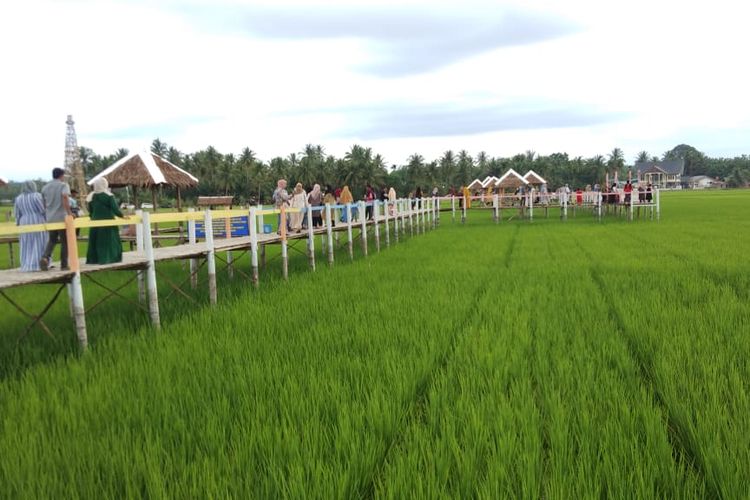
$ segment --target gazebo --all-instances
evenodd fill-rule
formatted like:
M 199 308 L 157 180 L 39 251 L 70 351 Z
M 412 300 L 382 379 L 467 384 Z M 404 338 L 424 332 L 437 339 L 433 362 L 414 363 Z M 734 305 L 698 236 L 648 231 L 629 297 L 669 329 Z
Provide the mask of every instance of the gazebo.
M 470 190 L 478 190 L 483 188 L 484 187 L 482 181 L 481 182 L 478 178 L 474 180 L 466 187 Z
M 534 185 L 540 185 L 547 184 L 547 181 L 538 174 L 532 170 L 529 170 L 523 177 L 529 184 Z
M 4 186 L 7 185 L 8 181 L 4 177 L 0 177 L 0 186 Z
M 106 178 L 110 187 L 124 187 L 129 186 L 133 187 L 134 202 L 137 206 L 137 196 L 138 188 L 151 189 L 154 208 L 157 209 L 156 190 L 158 186 L 168 186 L 176 188 L 177 198 L 177 209 L 181 211 L 181 189 L 195 187 L 199 182 L 197 178 L 160 156 L 148 151 L 129 154 L 101 172 L 91 179 L 88 184 L 93 185 L 95 181 L 102 177 Z
M 513 169 L 511 168 L 504 174 L 495 182 L 494 186 L 503 190 L 508 189 L 516 189 L 521 186 L 526 186 L 531 183 L 525 179 Z

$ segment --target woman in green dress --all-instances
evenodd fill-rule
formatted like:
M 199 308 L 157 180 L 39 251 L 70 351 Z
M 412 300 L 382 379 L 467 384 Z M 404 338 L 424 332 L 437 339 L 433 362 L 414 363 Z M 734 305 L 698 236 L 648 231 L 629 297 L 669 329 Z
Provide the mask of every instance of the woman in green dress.
M 86 264 L 108 264 L 122 261 L 122 247 L 117 225 L 108 227 L 94 227 L 90 229 Z M 113 195 L 108 188 L 108 181 L 104 178 L 100 178 L 94 184 L 94 190 L 87 198 L 91 220 L 112 220 L 115 216 L 125 218 L 118 207 Z

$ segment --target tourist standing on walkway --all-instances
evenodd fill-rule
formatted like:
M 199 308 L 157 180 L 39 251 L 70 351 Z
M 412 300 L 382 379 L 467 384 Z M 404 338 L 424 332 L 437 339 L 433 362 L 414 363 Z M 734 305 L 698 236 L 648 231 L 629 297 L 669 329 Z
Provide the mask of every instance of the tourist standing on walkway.
M 336 203 L 336 198 L 333 191 L 332 187 L 327 184 L 325 193 L 323 199 L 323 205 L 331 205 L 330 214 L 330 220 L 327 222 L 331 224 L 331 228 L 335 226 L 336 214 L 335 216 L 336 211 L 333 207 Z
M 354 202 L 353 197 L 347 184 L 342 189 L 339 196 L 339 203 L 345 206 Z M 343 222 L 347 222 L 347 212 L 345 207 L 342 211 L 342 215 L 340 220 Z M 352 219 L 354 219 L 356 214 L 355 207 L 351 208 Z
M 108 264 L 122 261 L 122 245 L 117 225 L 107 227 L 94 227 L 90 228 L 86 264 Z M 92 192 L 87 197 L 88 211 L 92 220 L 112 220 L 116 217 L 125 218 L 108 187 L 108 181 L 102 177 L 95 181 Z
M 46 216 L 47 223 L 64 222 L 66 215 L 73 215 L 70 206 L 69 199 L 71 192 L 69 186 L 64 180 L 64 170 L 60 168 L 54 168 L 52 172 L 53 180 L 45 185 L 42 189 L 42 195 L 44 200 Z M 41 270 L 47 270 L 50 266 L 53 252 L 59 240 L 61 246 L 61 270 L 68 270 L 68 253 L 67 240 L 65 230 L 54 230 L 49 232 L 49 237 L 48 242 L 39 263 Z
M 46 220 L 43 196 L 37 192 L 37 187 L 35 181 L 26 181 L 23 186 L 21 194 L 15 199 L 14 210 L 17 225 L 43 224 Z M 40 261 L 48 241 L 48 234 L 44 231 L 20 234 L 19 239 L 21 259 L 21 272 L 40 271 Z
M 323 194 L 319 184 L 315 184 L 312 190 L 309 194 L 307 199 L 310 209 L 314 208 L 318 208 L 322 207 L 323 203 Z M 312 212 L 312 217 L 313 227 L 322 227 L 322 210 L 316 210 Z
M 367 184 L 366 188 L 365 199 L 366 204 L 365 215 L 367 220 L 371 220 L 373 217 L 373 205 L 376 199 L 376 195 L 371 185 Z
M 282 206 L 287 207 L 289 206 L 290 197 L 286 189 L 287 185 L 287 181 L 284 179 L 279 179 L 277 182 L 277 187 L 274 191 L 272 197 L 275 209 L 280 210 Z M 279 214 L 277 220 L 277 234 L 280 234 L 281 227 L 281 214 Z M 286 220 L 284 221 L 287 231 L 290 231 L 288 214 L 286 214 Z
M 304 212 L 307 205 L 307 195 L 301 183 L 296 183 L 291 200 L 291 208 L 299 209 L 299 212 L 290 213 L 290 222 L 291 230 L 300 233 L 302 228 L 302 222 L 305 214 Z
M 396 211 L 396 205 L 397 195 L 395 190 L 392 186 L 388 192 L 389 209 L 390 213 L 391 216 L 395 215 Z

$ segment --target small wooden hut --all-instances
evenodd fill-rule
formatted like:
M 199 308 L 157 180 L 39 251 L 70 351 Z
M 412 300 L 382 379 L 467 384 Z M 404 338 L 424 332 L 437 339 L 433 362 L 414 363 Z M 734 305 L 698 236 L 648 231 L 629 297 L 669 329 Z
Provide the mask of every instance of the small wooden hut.
M 519 174 L 515 170 L 511 168 L 504 174 L 495 182 L 494 186 L 502 190 L 510 189 L 514 190 L 521 186 L 528 186 L 530 183 Z
M 8 181 L 4 177 L 0 177 L 0 187 L 3 186 L 7 185 Z
M 532 170 L 529 170 L 522 178 L 527 181 L 530 185 L 540 186 L 548 182 L 538 174 Z
M 467 187 L 470 191 L 480 190 L 483 188 L 482 181 L 481 181 L 477 178 L 472 181 Z
M 87 184 L 91 185 L 101 177 L 106 178 L 111 188 L 131 186 L 133 190 L 134 205 L 138 203 L 138 188 L 151 189 L 154 209 L 158 208 L 157 199 L 157 189 L 161 186 L 175 187 L 177 196 L 177 209 L 181 211 L 181 189 L 195 187 L 199 182 L 197 178 L 160 156 L 148 151 L 129 154 L 101 172 L 91 179 Z

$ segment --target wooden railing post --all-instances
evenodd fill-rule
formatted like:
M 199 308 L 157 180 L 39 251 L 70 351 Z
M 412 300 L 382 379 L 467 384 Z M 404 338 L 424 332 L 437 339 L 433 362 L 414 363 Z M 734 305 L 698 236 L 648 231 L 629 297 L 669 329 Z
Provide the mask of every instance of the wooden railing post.
M 390 247 L 390 230 L 389 221 L 390 217 L 389 212 L 389 201 L 385 201 L 383 204 L 384 214 L 384 229 L 386 249 Z
M 205 240 L 207 255 L 206 257 L 207 261 L 209 296 L 210 304 L 214 306 L 217 302 L 217 280 L 216 275 L 215 252 L 213 228 L 213 219 L 211 211 L 207 209 L 204 216 Z
M 150 213 L 146 211 L 142 211 L 142 220 L 144 243 L 144 251 L 147 262 L 146 278 L 148 294 L 148 305 L 149 313 L 152 324 L 155 329 L 160 329 L 160 318 L 158 298 L 158 292 L 156 278 L 154 254 L 150 220 Z
M 351 203 L 347 203 L 345 210 L 347 221 L 348 248 L 349 252 L 350 260 L 353 260 L 353 251 L 352 228 L 352 222 Z
M 379 200 L 373 200 L 373 217 L 374 231 L 376 247 L 376 251 L 380 253 L 380 240 L 379 221 L 378 223 L 379 215 Z
M 191 288 L 195 290 L 198 284 L 198 275 L 197 277 L 198 262 L 196 258 L 191 258 L 189 263 L 190 277 Z M 188 221 L 188 240 L 190 245 L 194 245 L 197 243 L 196 230 L 196 221 L 192 219 Z M 195 208 L 191 207 L 187 209 L 189 213 L 195 213 Z
M 280 208 L 280 217 L 279 228 L 281 239 L 281 248 L 282 270 L 282 275 L 284 280 L 288 280 L 288 259 L 287 236 L 287 217 L 285 205 L 282 204 Z
M 367 225 L 366 209 L 366 205 L 365 201 L 359 201 L 359 216 L 361 224 L 361 238 L 362 250 L 365 257 L 367 257 L 368 253 L 367 236 L 367 230 L 366 223 Z
M 78 253 L 78 248 L 74 219 L 72 215 L 65 216 L 65 234 L 68 251 L 68 265 L 70 269 L 74 274 L 71 280 L 68 290 L 71 296 L 70 299 L 72 306 L 78 341 L 80 346 L 83 351 L 87 350 L 88 343 L 83 295 L 80 271 L 80 263 Z
M 308 232 L 308 253 L 309 265 L 314 272 L 316 269 L 315 263 L 314 242 L 314 234 L 312 218 L 312 206 L 308 206 L 306 209 L 306 216 Z
M 327 240 L 328 258 L 328 264 L 333 266 L 334 260 L 334 255 L 333 232 L 333 215 L 330 203 L 325 205 L 326 223 Z
M 139 303 L 144 304 L 146 301 L 146 288 L 144 278 L 144 272 L 141 270 L 137 270 L 137 280 Z M 139 224 L 136 224 L 136 252 L 143 254 L 144 252 L 144 238 L 143 223 Z M 142 219 L 143 211 L 138 209 L 135 214 Z
M 256 208 L 252 207 L 249 210 L 249 216 L 248 218 L 251 244 L 251 258 L 252 282 L 255 287 L 258 287 L 259 283 L 258 256 L 258 240 Z

